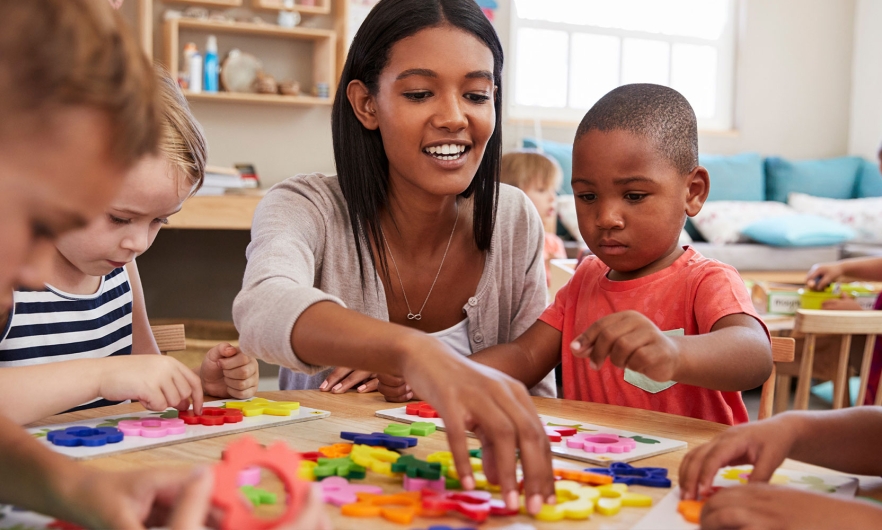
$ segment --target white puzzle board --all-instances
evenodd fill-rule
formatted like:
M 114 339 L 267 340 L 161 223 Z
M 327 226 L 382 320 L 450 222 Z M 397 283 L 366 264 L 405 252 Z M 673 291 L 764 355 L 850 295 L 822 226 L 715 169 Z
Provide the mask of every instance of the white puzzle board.
M 633 432 L 539 414 L 539 418 L 544 426 L 564 426 L 577 428 L 580 432 L 605 433 L 632 438 L 636 441 L 636 448 L 627 453 L 599 453 L 587 452 L 581 449 L 567 447 L 565 437 L 559 442 L 551 442 L 551 450 L 555 455 L 597 465 L 606 466 L 613 462 L 631 462 L 688 447 L 686 442 L 656 436 L 644 433 Z M 439 430 L 444 430 L 444 421 L 439 418 L 426 418 L 405 414 L 406 406 L 397 408 L 377 411 L 376 416 L 383 418 L 406 423 L 411 423 L 419 421 L 434 423 Z
M 244 417 L 243 421 L 215 426 L 195 425 L 187 425 L 185 433 L 156 438 L 150 438 L 138 436 L 125 436 L 121 442 L 95 447 L 78 446 L 74 447 L 56 446 L 47 440 L 46 435 L 49 431 L 60 430 L 73 426 L 100 427 L 115 427 L 120 420 L 129 419 L 156 419 L 165 413 L 145 411 L 128 414 L 123 414 L 26 429 L 52 450 L 75 459 L 87 459 L 191 441 L 207 438 L 306 421 L 321 419 L 330 416 L 330 412 L 301 406 L 298 410 L 292 410 L 290 416 L 257 415 Z M 227 399 L 203 403 L 205 407 L 221 407 L 227 402 L 247 402 L 248 400 Z M 167 412 L 176 410 L 171 408 Z
M 778 469 L 770 482 L 785 487 L 851 498 L 855 496 L 859 483 L 857 478 L 841 475 L 811 473 L 782 469 Z M 632 530 L 697 530 L 700 526 L 687 521 L 676 511 L 680 500 L 680 489 L 678 485 L 659 502 L 647 514 Z M 746 475 L 751 471 L 752 466 L 725 467 L 719 471 L 713 482 L 714 486 L 729 487 L 746 482 Z

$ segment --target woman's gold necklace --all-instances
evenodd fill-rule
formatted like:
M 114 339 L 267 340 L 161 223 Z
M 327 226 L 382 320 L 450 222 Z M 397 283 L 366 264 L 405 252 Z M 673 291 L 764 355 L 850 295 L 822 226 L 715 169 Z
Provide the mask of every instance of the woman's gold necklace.
M 384 242 L 394 266 L 408 311 L 407 320 L 421 320 L 422 316 L 422 312 L 426 305 L 439 276 L 451 244 L 452 240 L 458 220 L 458 203 L 456 209 L 456 218 L 445 250 L 438 270 L 424 302 L 417 313 L 413 313 L 408 301 L 398 267 L 386 238 L 385 233 L 383 233 Z

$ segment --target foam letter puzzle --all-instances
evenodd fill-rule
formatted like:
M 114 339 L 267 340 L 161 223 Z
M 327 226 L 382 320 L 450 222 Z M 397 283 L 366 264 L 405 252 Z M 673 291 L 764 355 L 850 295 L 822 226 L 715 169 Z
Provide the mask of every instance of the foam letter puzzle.
M 667 478 L 668 472 L 667 468 L 647 467 L 635 467 L 627 463 L 619 462 L 614 462 L 607 468 L 593 469 L 587 469 L 584 471 L 596 474 L 607 475 L 613 478 L 615 483 L 620 483 L 628 485 L 638 485 L 650 487 L 668 488 L 671 487 L 671 480 Z
M 636 441 L 630 438 L 621 437 L 615 434 L 603 433 L 580 433 L 566 440 L 566 446 L 572 448 L 579 448 L 587 452 L 600 453 L 624 453 L 629 452 L 636 448 Z
M 412 435 L 417 436 L 428 436 L 436 431 L 436 427 L 433 423 L 425 422 L 415 422 L 411 424 L 391 424 L 386 428 L 384 429 L 384 433 L 391 436 L 404 437 Z
M 256 507 L 262 505 L 274 505 L 277 501 L 277 496 L 269 491 L 250 485 L 240 486 L 240 490 L 245 497 Z
M 336 475 L 337 476 L 346 477 L 352 479 L 364 479 L 366 470 L 363 466 L 354 463 L 349 457 L 333 458 L 319 458 L 317 465 L 313 471 L 315 477 L 319 480 Z
M 266 530 L 286 525 L 294 520 L 299 513 L 309 491 L 309 484 L 297 479 L 300 459 L 298 454 L 279 441 L 265 448 L 250 436 L 243 436 L 229 445 L 223 454 L 223 459 L 214 469 L 214 489 L 212 497 L 213 503 L 225 512 L 221 525 L 222 530 L 235 530 L 246 528 L 257 530 Z M 287 507 L 282 515 L 275 519 L 264 519 L 255 517 L 249 508 L 241 499 L 241 494 L 236 485 L 240 472 L 255 466 L 268 469 L 276 473 L 288 494 Z
M 587 484 L 596 485 L 601 485 L 613 483 L 613 477 L 603 474 L 594 473 L 590 470 L 581 471 L 566 469 L 553 469 L 554 477 L 566 480 Z
M 341 513 L 346 516 L 355 517 L 374 517 L 381 516 L 390 521 L 402 524 L 409 524 L 420 513 L 421 497 L 420 492 L 404 492 L 392 495 L 381 495 L 362 492 L 355 493 L 359 501 L 341 506 Z
M 441 492 L 446 491 L 446 478 L 442 477 L 435 480 L 431 480 L 419 478 L 412 478 L 405 475 L 403 479 L 403 489 L 406 491 L 418 491 L 429 490 Z
M 499 515 L 504 516 L 517 514 L 519 510 L 509 510 L 502 501 L 493 499 L 489 493 L 477 491 L 463 492 L 452 492 L 442 493 L 429 490 L 423 490 L 422 515 L 429 517 L 446 515 L 448 511 L 456 511 L 473 520 L 480 523 L 485 521 L 491 515 Z
M 400 454 L 383 447 L 374 447 L 363 445 L 354 445 L 350 455 L 349 456 L 352 461 L 359 465 L 375 472 L 389 476 L 394 475 L 391 468 L 391 464 L 399 460 Z
M 339 458 L 348 456 L 352 450 L 353 444 L 349 443 L 340 443 L 329 446 L 324 446 L 319 448 L 318 453 L 327 458 Z
M 340 433 L 341 438 L 351 441 L 356 444 L 375 446 L 382 446 L 391 449 L 407 449 L 405 448 L 416 446 L 418 442 L 416 438 L 408 437 L 391 436 L 384 433 L 375 433 L 367 434 L 363 433 L 347 432 Z
M 95 428 L 73 426 L 62 430 L 49 431 L 47 435 L 47 440 L 53 444 L 59 446 L 74 447 L 79 446 L 92 447 L 121 442 L 124 437 L 122 432 L 115 428 L 109 427 Z
M 229 408 L 211 407 L 203 407 L 202 414 L 197 416 L 192 410 L 179 412 L 179 417 L 185 423 L 191 425 L 199 424 L 209 426 L 218 426 L 227 423 L 237 423 L 243 421 L 243 415 L 241 411 Z
M 412 455 L 403 455 L 396 462 L 391 465 L 391 470 L 396 473 L 405 473 L 408 477 L 415 478 L 421 478 L 431 480 L 438 480 L 441 476 L 441 463 L 432 463 L 420 460 Z
M 226 402 L 226 408 L 237 409 L 241 410 L 242 414 L 247 417 L 265 414 L 277 416 L 289 416 L 292 410 L 297 410 L 300 406 L 299 402 L 270 401 L 264 398 L 256 397 L 251 400 L 246 402 Z
M 333 476 L 327 478 L 320 483 L 323 498 L 323 502 L 339 506 L 358 502 L 357 493 L 361 492 L 377 494 L 382 494 L 382 488 L 378 486 L 364 485 L 356 485 L 350 484 L 345 478 Z
M 439 418 L 439 415 L 432 406 L 424 402 L 408 404 L 405 409 L 406 414 L 426 418 Z
M 172 419 L 154 419 L 132 420 L 123 420 L 117 423 L 118 428 L 124 435 L 131 436 L 139 436 L 151 438 L 158 438 L 170 435 L 182 434 L 186 432 L 186 425 L 183 419 L 176 418 Z
M 241 487 L 246 485 L 257 486 L 261 480 L 261 468 L 256 466 L 254 467 L 248 468 L 241 471 L 237 479 L 237 485 Z

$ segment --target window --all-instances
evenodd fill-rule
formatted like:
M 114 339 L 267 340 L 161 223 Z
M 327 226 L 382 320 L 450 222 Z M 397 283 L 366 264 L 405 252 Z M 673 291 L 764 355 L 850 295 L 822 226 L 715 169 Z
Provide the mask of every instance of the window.
M 601 97 L 610 90 L 623 84 L 646 82 L 670 86 L 683 94 L 694 108 L 700 128 L 722 130 L 732 128 L 732 93 L 734 62 L 734 33 L 735 0 L 513 0 L 512 27 L 512 44 L 510 114 L 512 118 L 576 121 Z

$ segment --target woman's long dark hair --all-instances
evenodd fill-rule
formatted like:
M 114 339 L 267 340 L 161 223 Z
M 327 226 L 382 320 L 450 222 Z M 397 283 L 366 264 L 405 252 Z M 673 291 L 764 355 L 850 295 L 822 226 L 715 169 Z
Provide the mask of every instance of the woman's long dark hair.
M 353 39 L 340 79 L 332 111 L 332 130 L 334 154 L 339 182 L 346 201 L 355 240 L 363 284 L 366 277 L 362 252 L 363 244 L 369 249 L 371 239 L 381 250 L 383 238 L 379 213 L 387 206 L 389 165 L 379 130 L 368 130 L 358 120 L 347 96 L 347 87 L 352 80 L 361 80 L 373 95 L 377 93 L 379 75 L 388 62 L 390 50 L 397 42 L 427 28 L 450 25 L 473 35 L 487 45 L 494 57 L 494 79 L 497 89 L 494 103 L 496 114 L 495 130 L 489 140 L 479 168 L 471 183 L 461 196 L 468 197 L 474 194 L 474 237 L 477 247 L 483 251 L 489 250 L 495 222 L 501 153 L 502 81 L 503 50 L 495 30 L 474 0 L 381 0 L 370 12 Z M 378 252 L 379 268 L 374 255 L 370 253 L 372 265 L 388 277 L 388 270 L 384 252 Z

